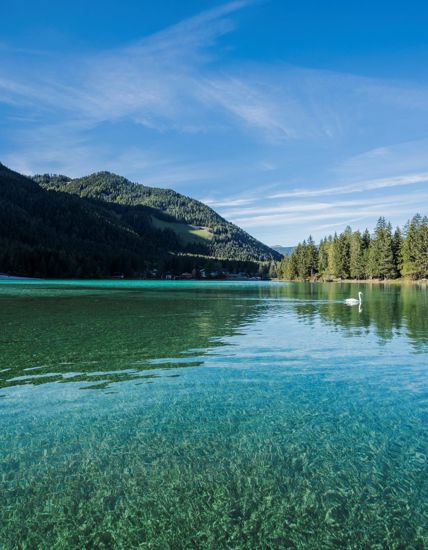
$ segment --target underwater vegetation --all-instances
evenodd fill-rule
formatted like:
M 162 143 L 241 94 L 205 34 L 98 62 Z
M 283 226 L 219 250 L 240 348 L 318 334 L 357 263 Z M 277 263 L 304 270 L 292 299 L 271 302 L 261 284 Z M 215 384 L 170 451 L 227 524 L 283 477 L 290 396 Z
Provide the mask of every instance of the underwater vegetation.
M 7 328 L 0 338 L 0 549 L 11 549 L 261 549 L 425 549 L 428 544 L 428 415 L 425 326 L 418 310 L 428 311 L 426 303 L 416 291 L 392 296 L 383 288 L 364 289 L 364 310 L 346 309 L 341 300 L 350 293 L 350 286 L 336 286 L 333 295 L 328 286 L 294 285 L 198 285 L 128 288 L 119 284 L 115 287 L 22 287 L 0 291 L 0 318 Z M 381 308 L 396 312 L 389 328 L 380 319 Z

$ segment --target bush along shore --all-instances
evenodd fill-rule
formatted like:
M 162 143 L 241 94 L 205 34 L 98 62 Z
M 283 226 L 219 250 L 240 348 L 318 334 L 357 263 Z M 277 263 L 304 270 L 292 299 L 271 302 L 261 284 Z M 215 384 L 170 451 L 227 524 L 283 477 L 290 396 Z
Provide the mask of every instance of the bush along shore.
M 311 280 L 334 281 L 342 280 L 375 281 L 397 281 L 401 279 L 419 281 L 428 279 L 428 217 L 417 214 L 402 228 L 397 227 L 394 232 L 391 225 L 384 217 L 379 218 L 373 234 L 366 229 L 363 233 L 355 231 L 348 227 L 340 234 L 331 235 L 321 240 L 318 247 L 311 237 L 296 246 L 291 254 L 282 260 L 279 267 L 279 278 L 289 280 Z

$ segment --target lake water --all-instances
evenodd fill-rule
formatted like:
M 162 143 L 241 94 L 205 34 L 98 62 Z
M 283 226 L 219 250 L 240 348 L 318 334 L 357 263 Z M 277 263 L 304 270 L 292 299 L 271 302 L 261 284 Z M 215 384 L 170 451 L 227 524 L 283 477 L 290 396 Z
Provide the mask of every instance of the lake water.
M 1 281 L 0 286 L 0 549 L 252 549 L 422 549 L 428 546 L 428 287 L 341 284 L 186 282 L 118 282 Z M 360 290 L 364 293 L 362 310 L 344 305 L 343 300 Z

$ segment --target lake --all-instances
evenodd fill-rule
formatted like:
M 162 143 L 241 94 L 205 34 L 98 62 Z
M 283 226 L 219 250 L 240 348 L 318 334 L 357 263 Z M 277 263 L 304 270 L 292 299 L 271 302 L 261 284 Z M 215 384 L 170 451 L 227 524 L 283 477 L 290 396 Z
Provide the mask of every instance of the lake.
M 0 549 L 8 549 L 258 549 L 422 549 L 428 547 L 428 292 L 427 286 L 241 282 L 68 281 L 0 281 Z M 362 308 L 345 306 L 343 299 L 364 291 Z

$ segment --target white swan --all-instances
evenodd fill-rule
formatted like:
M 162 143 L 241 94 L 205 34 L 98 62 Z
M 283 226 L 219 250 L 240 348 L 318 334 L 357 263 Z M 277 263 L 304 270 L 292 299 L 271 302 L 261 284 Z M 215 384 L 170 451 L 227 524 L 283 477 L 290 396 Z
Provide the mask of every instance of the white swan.
M 354 298 L 349 298 L 345 300 L 345 304 L 351 306 L 356 305 L 360 305 L 361 307 L 362 301 L 362 293 L 361 290 L 358 294 L 358 300 Z

